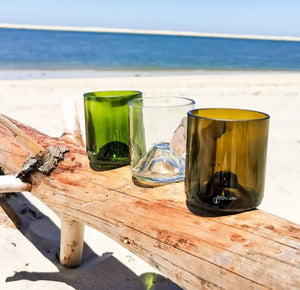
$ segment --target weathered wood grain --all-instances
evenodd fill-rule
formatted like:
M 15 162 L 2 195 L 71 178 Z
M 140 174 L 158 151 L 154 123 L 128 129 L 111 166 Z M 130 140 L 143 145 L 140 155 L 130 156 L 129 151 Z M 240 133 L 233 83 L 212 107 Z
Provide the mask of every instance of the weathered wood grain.
M 16 125 L 32 137 L 43 147 L 54 146 L 64 146 L 70 150 L 49 177 L 37 173 L 32 175 L 32 194 L 36 196 L 56 212 L 66 215 L 70 218 L 97 229 L 115 240 L 153 266 L 179 285 L 187 289 L 262 289 L 266 288 L 283 289 L 300 289 L 300 226 L 283 219 L 259 210 L 255 210 L 234 215 L 214 217 L 199 216 L 190 212 L 185 203 L 184 183 L 177 183 L 152 189 L 139 187 L 133 183 L 129 167 L 125 167 L 114 170 L 99 172 L 91 171 L 84 147 L 67 133 L 60 138 L 52 138 L 14 121 Z M 19 171 L 28 154 L 14 142 L 13 136 L 5 128 L 0 126 L 0 165 L 6 169 L 15 172 Z

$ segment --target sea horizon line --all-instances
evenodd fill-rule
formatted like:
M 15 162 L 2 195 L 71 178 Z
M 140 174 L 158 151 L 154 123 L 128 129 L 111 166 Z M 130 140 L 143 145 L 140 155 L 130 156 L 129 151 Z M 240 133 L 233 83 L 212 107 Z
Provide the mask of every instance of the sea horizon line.
M 243 34 L 217 33 L 212 33 L 189 31 L 158 30 L 138 29 L 120 28 L 98 27 L 85 27 L 67 26 L 45 25 L 19 24 L 4 23 L 0 23 L 0 28 L 17 29 L 40 30 L 68 31 L 89 32 L 97 32 L 116 33 L 139 34 L 162 35 L 186 36 L 199 37 L 209 37 L 222 38 L 245 39 L 267 40 L 286 41 L 300 41 L 300 37 L 292 36 L 261 35 Z

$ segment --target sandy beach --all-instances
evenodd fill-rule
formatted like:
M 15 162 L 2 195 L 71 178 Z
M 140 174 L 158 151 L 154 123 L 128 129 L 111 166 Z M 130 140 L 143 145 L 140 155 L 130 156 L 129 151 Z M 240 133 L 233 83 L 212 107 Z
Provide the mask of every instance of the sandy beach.
M 215 72 L 211 71 L 179 72 L 149 72 L 145 71 L 113 72 L 88 71 L 84 72 L 69 71 L 0 71 L 0 113 L 8 116 L 33 127 L 51 136 L 60 136 L 62 132 L 61 103 L 63 98 L 70 98 L 75 101 L 78 109 L 82 129 L 84 132 L 83 93 L 91 91 L 102 90 L 132 89 L 142 91 L 145 96 L 182 96 L 194 99 L 198 108 L 211 107 L 241 108 L 261 111 L 270 114 L 270 124 L 265 193 L 260 209 L 294 222 L 300 225 L 300 213 L 299 206 L 300 198 L 298 186 L 300 163 L 300 113 L 300 72 Z M 85 250 L 82 268 L 69 270 L 59 266 L 56 255 L 59 250 L 59 219 L 51 210 L 28 193 L 20 195 L 12 195 L 9 202 L 18 214 L 21 229 L 16 229 L 0 208 L 0 289 L 142 289 L 141 278 L 146 272 L 157 273 L 154 269 L 116 243 L 87 226 L 85 236 Z M 169 281 L 159 276 L 158 289 L 180 289 Z

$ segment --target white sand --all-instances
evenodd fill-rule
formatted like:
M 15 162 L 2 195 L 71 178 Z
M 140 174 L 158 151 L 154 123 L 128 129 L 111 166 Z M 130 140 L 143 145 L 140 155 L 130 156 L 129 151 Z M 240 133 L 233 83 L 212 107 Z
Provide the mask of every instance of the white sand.
M 198 107 L 227 107 L 253 109 L 268 113 L 271 117 L 269 139 L 265 194 L 263 201 L 259 208 L 299 224 L 300 220 L 299 202 L 300 198 L 298 186 L 300 162 L 300 113 L 300 73 L 284 72 L 214 72 L 167 73 L 160 74 L 144 72 L 114 73 L 89 72 L 82 78 L 78 73 L 66 75 L 67 71 L 59 73 L 70 78 L 55 79 L 55 73 L 47 71 L 43 72 L 1 72 L 0 74 L 0 84 L 0 112 L 53 136 L 59 136 L 62 131 L 62 126 L 60 105 L 63 98 L 71 98 L 76 101 L 83 129 L 83 92 L 103 90 L 133 89 L 142 91 L 145 96 L 183 96 L 195 99 Z M 65 270 L 57 265 L 54 252 L 59 250 L 59 220 L 49 209 L 27 193 L 22 199 L 11 197 L 17 211 L 22 212 L 23 230 L 21 231 L 0 225 L 0 289 L 93 289 L 94 282 L 100 289 L 141 289 L 138 278 L 142 273 L 154 270 L 129 252 L 99 233 L 87 227 L 85 240 L 90 250 L 85 257 L 83 267 L 75 270 Z M 28 208 L 35 206 L 45 214 L 39 213 L 37 218 Z M 172 289 L 171 285 L 163 280 L 164 289 Z M 11 282 L 5 281 L 9 277 L 15 277 L 10 279 L 17 280 Z M 41 79 L 30 79 L 37 76 Z M 18 274 L 14 272 L 26 271 Z M 50 282 L 43 279 L 54 280 Z

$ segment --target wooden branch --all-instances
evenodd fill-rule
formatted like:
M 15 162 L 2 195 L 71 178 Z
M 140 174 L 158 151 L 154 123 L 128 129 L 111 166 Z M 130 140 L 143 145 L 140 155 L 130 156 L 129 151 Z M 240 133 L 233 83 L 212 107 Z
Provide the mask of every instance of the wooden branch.
M 78 142 L 78 145 L 83 147 L 84 145 L 82 138 L 81 130 L 80 125 L 78 113 L 75 103 L 71 100 L 67 99 L 63 101 L 62 109 L 63 115 L 64 132 L 63 136 L 68 136 L 72 138 Z
M 36 155 L 46 150 L 46 149 L 39 145 L 36 141 L 26 134 L 8 119 L 4 116 L 0 114 L 0 123 L 4 125 L 6 127 L 12 132 L 16 139 L 16 142 L 20 145 L 32 155 Z
M 60 256 L 60 260 L 61 264 L 70 267 L 75 267 L 81 264 L 84 236 L 84 224 L 80 222 L 69 216 L 63 215 L 61 218 L 61 241 L 60 245 L 61 247 Z
M 21 181 L 22 180 L 13 175 L 1 175 L 0 178 L 0 193 L 11 193 L 27 191 L 31 191 L 31 184 L 26 183 Z
M 176 283 L 186 289 L 252 289 L 257 288 L 300 289 L 300 226 L 260 210 L 255 210 L 235 215 L 216 217 L 196 216 L 186 208 L 183 182 L 152 189 L 139 187 L 133 184 L 130 169 L 125 167 L 114 170 L 99 172 L 91 171 L 84 147 L 65 138 L 51 138 L 14 121 L 17 126 L 25 130 L 30 137 L 39 141 L 42 146 L 65 146 L 70 150 L 49 177 L 37 172 L 31 175 L 32 193 L 56 212 L 65 214 L 70 221 L 74 220 L 93 227 L 115 240 L 153 266 Z M 0 143 L 0 165 L 5 158 L 8 163 L 18 167 L 21 159 L 25 160 L 21 148 L 15 147 L 13 137 L 0 126 L 0 139 L 5 141 Z M 66 248 L 66 242 L 62 242 L 62 247 Z M 73 236 L 67 234 L 61 236 Z
M 84 240 L 84 223 L 82 223 L 69 216 L 63 215 L 61 218 L 61 229 L 60 260 L 61 264 L 70 267 L 75 267 L 80 265 L 82 257 L 82 252 Z M 78 114 L 75 104 L 71 99 L 67 99 L 63 101 L 63 116 L 64 132 L 63 136 L 67 138 L 66 140 L 72 140 L 76 141 L 79 146 L 83 146 L 83 142 L 81 132 Z

